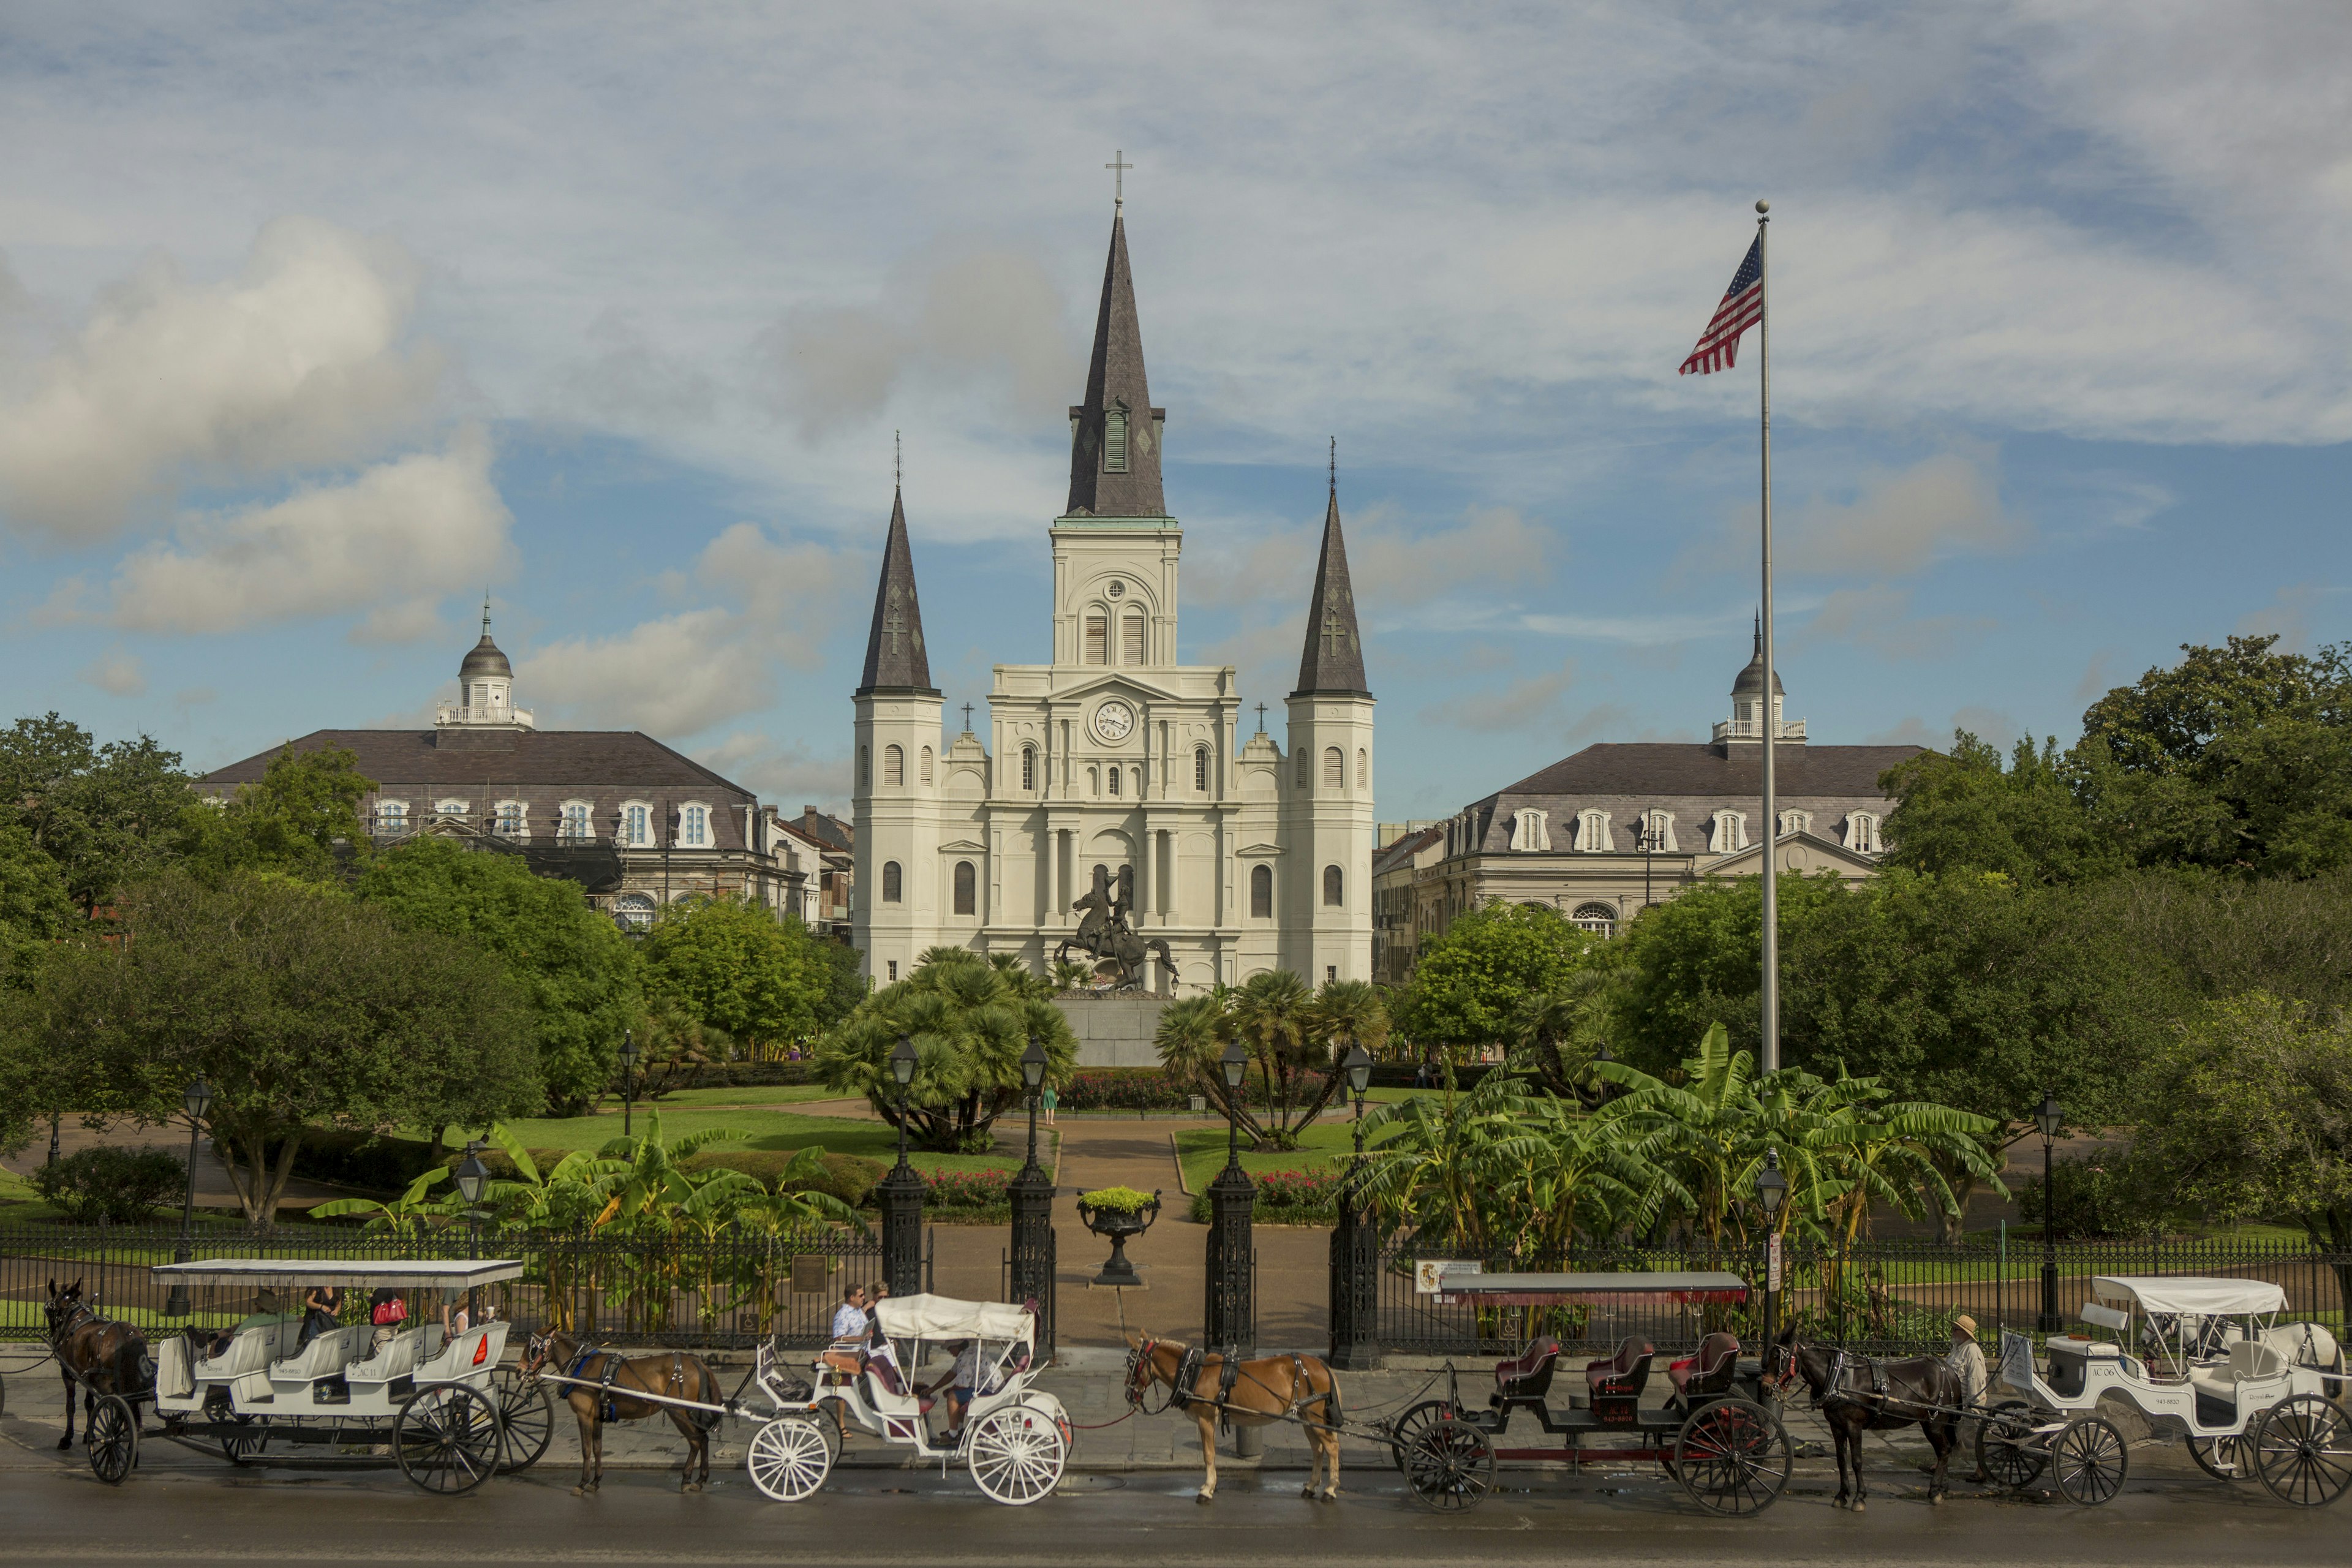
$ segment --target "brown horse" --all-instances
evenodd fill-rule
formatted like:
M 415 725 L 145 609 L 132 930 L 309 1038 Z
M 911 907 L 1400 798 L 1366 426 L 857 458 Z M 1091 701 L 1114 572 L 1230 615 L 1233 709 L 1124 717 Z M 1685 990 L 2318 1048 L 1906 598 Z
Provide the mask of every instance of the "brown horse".
M 1141 1409 L 1152 1387 L 1165 1384 L 1171 1392 L 1166 1408 L 1180 1408 L 1197 1419 L 1205 1474 L 1197 1501 L 1211 1502 L 1216 1488 L 1215 1423 L 1221 1418 L 1234 1426 L 1260 1426 L 1283 1419 L 1297 1420 L 1307 1430 L 1312 1452 L 1311 1474 L 1301 1497 L 1322 1500 L 1336 1500 L 1339 1478 L 1341 1394 L 1329 1367 L 1318 1357 L 1293 1353 L 1228 1362 L 1222 1352 L 1193 1351 L 1180 1342 L 1132 1337 L 1126 1383 L 1128 1403 Z
M 520 1368 L 526 1378 L 537 1375 L 544 1367 L 568 1379 L 585 1380 L 593 1388 L 569 1382 L 559 1386 L 579 1424 L 583 1468 L 573 1495 L 586 1495 L 600 1489 L 602 1475 L 602 1428 L 606 1421 L 633 1421 L 666 1413 L 690 1447 L 681 1474 L 681 1492 L 700 1490 L 709 1478 L 709 1435 L 721 1415 L 628 1396 L 629 1391 L 713 1406 L 723 1403 L 712 1371 L 699 1357 L 676 1352 L 627 1359 L 559 1332 L 530 1337 Z
M 78 1384 L 82 1391 L 87 1441 L 89 1416 L 100 1395 L 114 1394 L 131 1399 L 152 1386 L 152 1366 L 144 1336 L 132 1326 L 101 1318 L 82 1298 L 83 1281 L 79 1278 L 61 1290 L 53 1278 L 47 1281 L 48 1300 L 44 1309 L 47 1323 L 47 1340 L 58 1363 L 65 1386 L 65 1432 L 58 1447 L 67 1450 L 73 1443 L 74 1394 Z
M 1783 1332 L 1771 1356 L 1770 1382 L 1790 1376 L 1806 1384 L 1833 1437 L 1841 1480 L 1835 1506 L 1864 1512 L 1866 1501 L 1862 1459 L 1864 1432 L 1918 1424 L 1936 1455 L 1928 1501 L 1939 1504 L 1948 1491 L 1948 1461 L 1956 1443 L 1956 1428 L 1967 1395 L 1958 1373 L 1943 1360 L 1932 1357 L 1878 1360 L 1834 1347 L 1798 1341 L 1791 1332 Z

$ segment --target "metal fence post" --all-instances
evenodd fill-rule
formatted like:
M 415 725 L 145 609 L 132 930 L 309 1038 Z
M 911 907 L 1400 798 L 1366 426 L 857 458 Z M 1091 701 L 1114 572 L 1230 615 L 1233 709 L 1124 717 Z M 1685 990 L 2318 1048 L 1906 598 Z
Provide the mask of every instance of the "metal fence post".
M 1030 1100 L 1028 1156 L 1022 1169 L 1006 1186 L 1011 1211 L 1011 1242 L 1008 1298 L 1015 1304 L 1034 1299 L 1038 1304 L 1038 1333 L 1040 1356 L 1050 1356 L 1053 1349 L 1053 1311 L 1055 1281 L 1054 1184 L 1037 1161 L 1036 1125 L 1037 1100 L 1034 1092 Z

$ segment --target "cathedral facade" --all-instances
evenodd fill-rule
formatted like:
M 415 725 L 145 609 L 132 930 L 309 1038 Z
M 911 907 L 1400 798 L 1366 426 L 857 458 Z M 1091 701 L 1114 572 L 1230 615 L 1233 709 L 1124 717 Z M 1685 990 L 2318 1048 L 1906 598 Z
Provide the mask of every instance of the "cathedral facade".
M 1123 219 L 1115 217 L 1084 403 L 1073 406 L 1069 502 L 1048 528 L 1054 577 L 1047 663 L 996 666 L 985 731 L 945 735 L 942 695 L 930 682 L 904 500 L 894 498 L 861 683 L 854 696 L 855 942 L 875 984 L 897 981 L 929 946 L 952 944 L 1045 966 L 1078 933 L 1078 904 L 1106 878 L 1136 935 L 1166 949 L 1145 962 L 1147 989 L 1175 994 L 1286 968 L 1313 984 L 1370 978 L 1373 721 L 1335 489 L 1328 503 L 1297 689 L 1288 695 L 1281 742 L 1259 724 L 1244 741 L 1236 669 L 1179 663 L 1179 569 L 1183 531 L 1164 505 L 1160 465 L 1166 411 L 1150 401 Z

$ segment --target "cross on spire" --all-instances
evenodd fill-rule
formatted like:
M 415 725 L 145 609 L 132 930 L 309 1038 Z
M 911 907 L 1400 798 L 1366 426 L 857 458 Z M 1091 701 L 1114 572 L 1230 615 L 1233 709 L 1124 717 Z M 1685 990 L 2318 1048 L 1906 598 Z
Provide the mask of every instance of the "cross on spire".
M 1264 721 L 1266 710 L 1266 705 L 1262 702 L 1255 706 L 1259 720 L 1258 732 L 1262 734 L 1265 732 Z
M 973 709 L 973 705 L 968 702 L 961 706 L 964 718 L 964 733 L 971 733 L 971 721 Z
M 907 630 L 907 623 L 903 611 L 894 604 L 891 607 L 885 622 L 885 630 L 889 639 L 888 652 L 896 653 L 902 651 L 901 638 Z
M 903 459 L 902 433 L 894 429 L 894 487 L 903 485 Z
M 1349 633 L 1348 624 L 1339 614 L 1336 605 L 1328 610 L 1321 629 L 1321 635 L 1326 652 L 1334 655 L 1346 652 Z
M 1104 168 L 1115 172 L 1115 208 L 1123 207 L 1123 174 L 1134 165 L 1124 161 L 1123 150 L 1115 151 L 1114 162 L 1105 164 Z

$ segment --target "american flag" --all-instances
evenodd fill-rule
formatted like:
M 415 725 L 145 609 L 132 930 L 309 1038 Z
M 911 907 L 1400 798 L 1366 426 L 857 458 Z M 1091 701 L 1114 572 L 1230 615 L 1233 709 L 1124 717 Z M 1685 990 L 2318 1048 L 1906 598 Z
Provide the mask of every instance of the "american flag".
M 1740 336 L 1760 319 L 1763 304 L 1761 239 L 1760 235 L 1748 250 L 1715 313 L 1690 356 L 1681 364 L 1680 374 L 1708 374 L 1734 366 Z

